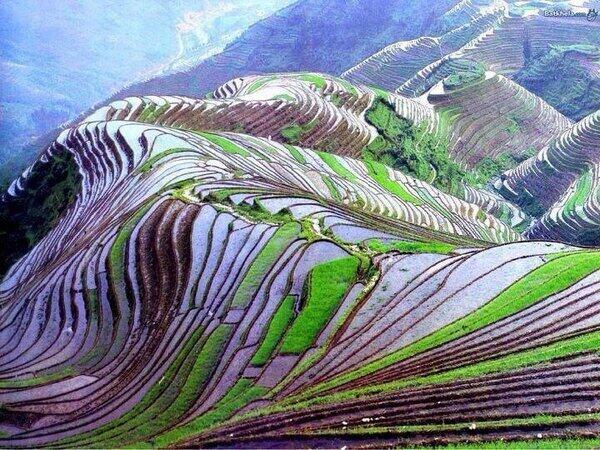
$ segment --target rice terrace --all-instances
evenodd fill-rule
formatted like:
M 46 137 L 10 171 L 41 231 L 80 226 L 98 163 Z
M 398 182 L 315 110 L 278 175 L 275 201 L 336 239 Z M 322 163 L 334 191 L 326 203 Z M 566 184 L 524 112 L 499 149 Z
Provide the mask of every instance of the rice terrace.
M 471 448 L 475 449 L 600 448 L 600 32 L 598 0 L 303 0 L 267 3 L 235 0 L 132 1 L 7 0 L 3 12 L 0 148 L 0 448 Z M 160 39 L 172 39 L 170 53 L 159 54 Z M 55 44 L 66 48 L 63 56 L 48 52 Z M 86 93 L 75 104 L 75 83 Z

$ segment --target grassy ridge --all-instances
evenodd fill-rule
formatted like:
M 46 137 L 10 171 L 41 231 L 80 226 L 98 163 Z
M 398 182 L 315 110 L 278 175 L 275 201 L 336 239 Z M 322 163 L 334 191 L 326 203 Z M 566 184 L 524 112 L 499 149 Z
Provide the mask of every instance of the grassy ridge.
M 372 239 L 367 242 L 367 246 L 369 249 L 379 253 L 384 253 L 392 251 L 398 251 L 404 253 L 430 253 L 447 254 L 451 253 L 455 250 L 456 246 L 451 244 L 440 242 L 434 242 L 400 241 L 388 243 L 384 243 L 377 239 Z
M 122 416 L 92 431 L 58 441 L 54 444 L 63 447 L 83 442 L 92 442 L 99 441 L 104 438 L 112 436 L 112 430 L 118 430 L 123 427 L 148 410 L 156 409 L 160 403 L 160 399 L 169 395 L 170 384 L 160 382 L 153 385 L 150 389 L 134 407 Z M 185 365 L 189 366 L 195 357 L 197 351 L 197 347 L 202 345 L 201 340 L 203 329 L 198 327 L 189 337 L 178 352 L 175 358 L 166 371 L 162 379 L 176 382 L 178 374 L 183 372 L 190 373 L 185 369 Z
M 151 447 L 164 448 L 169 445 L 174 443 L 194 436 L 210 428 L 223 422 L 229 418 L 238 410 L 253 400 L 261 397 L 266 394 L 267 390 L 263 387 L 254 385 L 252 381 L 246 378 L 241 378 L 226 394 L 224 397 L 205 413 L 195 418 L 187 424 L 173 429 L 144 444 L 140 443 L 135 444 L 130 448 L 138 448 Z
M 246 157 L 250 155 L 250 152 L 243 148 L 239 146 L 230 140 L 224 137 L 215 134 L 204 132 L 196 132 L 198 134 L 219 147 L 227 153 L 234 154 L 238 154 Z
M 393 194 L 397 195 L 401 199 L 416 205 L 422 205 L 423 201 L 409 193 L 404 186 L 403 186 L 398 182 L 391 179 L 389 175 L 387 166 L 373 160 L 367 160 L 365 163 L 369 174 L 379 185 Z
M 323 152 L 316 152 L 319 156 L 335 173 L 341 177 L 350 181 L 356 181 L 357 178 L 356 175 L 346 168 L 338 159 L 335 155 L 329 153 Z
M 123 424 L 120 430 L 112 426 L 105 436 L 96 436 L 93 445 L 103 448 L 122 446 L 126 442 L 131 442 L 155 435 L 161 431 L 167 429 L 192 407 L 209 381 L 220 356 L 224 350 L 232 332 L 232 326 L 221 324 L 213 331 L 203 344 L 197 340 L 195 346 L 200 352 L 191 352 L 173 378 L 171 383 L 161 396 L 147 408 Z M 167 379 L 166 374 L 158 384 Z
M 545 363 L 579 354 L 600 351 L 600 332 L 596 331 L 565 339 L 556 342 L 531 349 L 520 351 L 496 358 L 475 363 L 442 372 L 429 375 L 397 380 L 391 382 L 363 387 L 312 398 L 301 402 L 285 401 L 278 410 L 297 410 L 319 404 L 328 404 L 371 395 L 374 396 L 392 392 L 411 387 L 446 383 L 470 379 L 487 375 L 501 373 Z

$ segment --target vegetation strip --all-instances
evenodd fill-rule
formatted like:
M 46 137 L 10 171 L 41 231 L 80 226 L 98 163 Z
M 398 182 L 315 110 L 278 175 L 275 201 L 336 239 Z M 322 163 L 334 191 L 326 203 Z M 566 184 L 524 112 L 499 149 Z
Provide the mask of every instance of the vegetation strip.
M 382 164 L 372 160 L 371 161 L 367 160 L 365 162 L 369 175 L 381 186 L 393 194 L 397 195 L 401 199 L 418 206 L 424 204 L 421 200 L 408 192 L 405 187 L 398 182 L 391 179 L 388 172 L 388 167 Z
M 227 153 L 234 154 L 238 154 L 242 156 L 246 157 L 250 155 L 249 151 L 239 146 L 229 139 L 219 135 L 211 133 L 203 132 L 198 132 L 196 133 L 208 140 L 219 147 Z
M 128 421 L 125 425 L 127 436 L 127 443 L 153 436 L 175 424 L 193 405 L 202 394 L 203 389 L 210 380 L 210 376 L 216 367 L 220 356 L 224 350 L 233 330 L 231 325 L 221 324 L 214 330 L 206 340 L 195 358 L 186 361 L 187 369 L 183 374 L 179 373 L 178 381 L 170 384 L 171 395 L 161 397 L 159 401 L 133 419 Z M 112 433 L 113 437 L 107 440 L 95 441 L 102 447 L 116 447 L 124 445 L 123 432 L 116 434 Z
M 258 288 L 263 279 L 285 250 L 294 240 L 298 238 L 302 228 L 298 222 L 290 222 L 279 227 L 251 264 L 246 274 L 240 283 L 236 291 L 232 301 L 232 306 L 238 308 L 245 308 L 250 302 L 254 293 Z
M 281 354 L 299 354 L 310 348 L 319 333 L 328 322 L 351 285 L 355 282 L 360 262 L 356 257 L 352 256 L 316 265 L 311 271 L 307 279 L 308 285 L 305 304 L 284 337 L 280 350 Z
M 241 378 L 226 394 L 226 395 L 204 414 L 198 416 L 188 423 L 170 430 L 147 443 L 150 447 L 163 448 L 174 443 L 179 442 L 197 435 L 206 430 L 227 420 L 237 411 L 252 401 L 260 398 L 266 394 L 267 389 L 253 384 L 252 380 L 245 378 Z M 144 448 L 144 444 L 138 443 L 130 447 L 133 448 Z
M 578 336 L 561 340 L 550 344 L 527 350 L 523 350 L 500 357 L 430 375 L 401 379 L 386 383 L 352 389 L 298 401 L 299 397 L 291 397 L 262 411 L 256 411 L 260 415 L 271 413 L 298 410 L 318 405 L 337 403 L 371 396 L 375 397 L 384 394 L 390 394 L 406 388 L 448 383 L 480 377 L 492 374 L 503 373 L 522 368 L 529 367 L 580 354 L 600 351 L 600 331 L 595 331 Z
M 341 177 L 350 181 L 356 181 L 357 178 L 356 175 L 349 170 L 340 162 L 336 156 L 329 153 L 323 152 L 316 152 L 319 156 L 335 173 Z
M 167 380 L 168 383 L 159 382 L 153 385 L 150 389 L 134 407 L 122 416 L 92 431 L 61 440 L 54 443 L 58 446 L 68 446 L 79 443 L 100 441 L 104 436 L 113 430 L 117 430 L 148 410 L 156 407 L 161 397 L 167 395 L 172 382 L 180 372 L 184 364 L 190 364 L 193 358 L 189 357 L 194 354 L 194 349 L 202 336 L 203 328 L 197 328 L 189 337 L 177 353 L 176 357 L 167 369 L 161 380 Z
M 295 298 L 289 294 L 283 300 L 277 309 L 270 322 L 265 335 L 261 344 L 251 360 L 251 364 L 255 366 L 262 366 L 267 363 L 288 327 L 294 316 L 294 306 Z

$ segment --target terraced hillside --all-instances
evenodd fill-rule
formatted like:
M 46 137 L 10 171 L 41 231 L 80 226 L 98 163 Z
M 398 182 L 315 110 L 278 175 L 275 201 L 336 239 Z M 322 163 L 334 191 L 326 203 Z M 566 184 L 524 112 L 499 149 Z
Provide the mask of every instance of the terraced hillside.
M 487 71 L 480 79 L 466 82 L 457 81 L 452 84 L 452 77 L 448 77 L 428 92 L 427 99 L 434 107 L 440 119 L 437 123 L 440 130 L 434 131 L 440 134 L 449 134 L 450 140 L 449 149 L 454 159 L 470 167 L 474 166 L 485 157 L 495 158 L 502 154 L 519 156 L 529 151 L 535 151 L 542 148 L 552 137 L 570 127 L 571 122 L 538 97 L 503 76 Z
M 424 443 L 579 435 L 594 432 L 597 422 L 596 366 L 600 253 L 548 242 L 521 242 L 518 233 L 479 208 L 372 160 L 364 162 L 243 133 L 203 130 L 212 115 L 192 112 L 218 110 L 220 104 L 238 105 L 234 92 L 258 109 L 274 102 L 255 85 L 265 79 L 231 82 L 214 94 L 221 99 L 200 101 L 181 97 L 131 98 L 98 111 L 76 127 L 64 131 L 40 159 L 48 163 L 72 154 L 82 176 L 80 188 L 54 227 L 10 269 L 0 287 L 0 431 L 0 446 L 21 447 L 41 446 L 84 447 L 235 445 L 266 446 L 344 444 L 410 445 Z M 320 96 L 340 95 L 348 123 L 362 116 L 355 102 L 374 93 L 361 89 L 346 97 L 334 89 L 352 89 L 328 79 Z M 30 170 L 13 183 L 3 201 L 29 195 Z
M 545 99 L 555 108 L 567 116 L 576 120 L 580 120 L 600 108 L 600 56 L 600 47 L 591 45 L 551 45 L 547 51 L 530 57 L 524 66 L 513 78 L 517 82 L 529 90 L 536 92 Z
M 492 30 L 504 20 L 504 12 L 506 5 L 504 1 L 491 0 L 489 1 L 462 1 L 444 14 L 445 21 L 454 25 L 443 34 L 436 36 L 422 36 L 413 40 L 396 42 L 384 48 L 345 72 L 341 76 L 352 82 L 376 85 L 391 91 L 396 89 L 424 68 L 437 61 L 445 55 L 454 53 L 477 37 Z
M 389 0 L 298 0 L 274 14 L 250 26 L 219 53 L 200 61 L 185 70 L 165 73 L 128 85 L 106 95 L 106 100 L 88 107 L 77 117 L 65 118 L 68 122 L 27 144 L 19 159 L 14 159 L 0 171 L 0 184 L 9 183 L 39 155 L 40 150 L 51 144 L 62 130 L 74 126 L 100 106 L 129 96 L 162 95 L 177 95 L 199 97 L 236 77 L 286 71 L 315 71 L 339 74 L 381 48 L 398 40 L 413 39 L 445 29 L 447 19 L 446 12 L 458 4 L 460 0 Z M 458 15 L 454 20 L 466 23 L 469 19 L 468 15 Z M 144 30 L 142 36 L 150 35 L 157 39 L 164 34 L 148 33 Z M 150 39 L 146 39 L 148 46 L 156 45 Z M 34 102 L 37 97 L 32 93 L 31 97 Z M 161 25 L 166 22 L 161 18 Z
M 523 154 L 542 148 L 543 144 L 554 135 L 551 130 L 562 129 L 570 122 L 543 102 L 507 80 L 491 78 L 474 87 L 432 94 L 430 99 L 415 100 L 374 88 L 351 84 L 342 79 L 315 73 L 294 73 L 237 78 L 226 83 L 202 100 L 176 96 L 128 97 L 101 108 L 86 118 L 84 122 L 103 120 L 132 120 L 185 129 L 244 133 L 268 138 L 283 143 L 303 146 L 338 155 L 359 158 L 368 153 L 378 152 L 387 145 L 394 156 L 401 156 L 402 161 L 409 161 L 412 155 L 398 155 L 397 147 L 415 146 L 420 153 L 437 152 L 437 156 L 422 158 L 427 170 L 400 164 L 394 165 L 467 201 L 476 204 L 511 225 L 522 224 L 528 220 L 518 208 L 501 198 L 479 188 L 479 184 L 467 188 L 456 172 L 459 168 L 453 160 L 470 161 L 470 165 L 495 155 Z M 395 126 L 410 127 L 415 134 L 410 143 L 390 142 L 388 136 L 397 132 Z M 494 116 L 494 105 L 501 96 L 519 122 Z M 481 122 L 488 123 L 484 132 L 477 132 Z M 527 139 L 528 150 L 524 152 L 520 146 Z M 487 115 L 482 115 L 481 104 L 486 104 Z M 529 137 L 539 133 L 535 140 Z M 389 116 L 397 123 L 390 123 Z
M 527 231 L 527 236 L 531 238 L 548 238 L 588 245 L 597 245 L 598 239 L 597 231 L 600 223 L 600 217 L 598 213 L 598 165 L 600 161 L 600 111 L 596 111 L 561 134 L 548 145 L 542 149 L 538 155 L 529 159 L 514 169 L 504 174 L 502 181 L 498 181 L 496 186 L 504 196 L 519 204 L 534 215 L 541 216 Z
M 229 131 L 270 138 L 277 141 L 326 151 L 344 156 L 360 157 L 363 148 L 376 137 L 377 131 L 365 121 L 364 114 L 372 105 L 377 96 L 386 95 L 394 106 L 397 113 L 418 123 L 425 121 L 435 121 L 434 110 L 413 100 L 361 86 L 354 86 L 341 79 L 316 73 L 297 73 L 246 77 L 234 79 L 217 88 L 207 99 L 200 100 L 183 97 L 130 97 L 112 103 L 96 111 L 83 121 L 126 119 L 196 130 Z
M 579 119 L 580 104 L 585 101 L 587 110 L 599 107 L 595 93 L 592 101 L 577 94 L 574 84 L 583 85 L 582 73 L 594 73 L 595 50 L 600 44 L 600 24 L 596 21 L 589 21 L 582 17 L 565 18 L 545 15 L 542 11 L 560 9 L 581 11 L 580 2 L 566 2 L 535 1 L 527 2 L 486 0 L 460 2 L 454 9 L 461 8 L 470 12 L 471 19 L 466 26 L 460 26 L 445 33 L 422 37 L 409 41 L 399 41 L 388 46 L 344 72 L 342 76 L 350 81 L 379 85 L 407 96 L 420 96 L 451 74 L 459 72 L 466 61 L 477 61 L 486 69 L 523 82 L 528 89 L 573 118 Z M 572 68 L 561 71 L 557 68 L 556 51 L 562 54 L 570 52 L 585 53 L 579 70 L 575 69 L 576 63 L 564 65 Z M 554 57 L 556 62 L 546 70 L 561 72 L 560 77 L 546 76 L 542 82 L 534 82 L 541 66 L 547 65 Z M 551 80 L 562 78 L 566 84 L 561 86 Z M 570 90 L 574 93 L 561 96 L 561 92 Z M 589 80 L 590 86 L 595 86 L 593 80 Z M 590 7 L 597 6 L 590 2 Z
M 191 72 L 137 86 L 141 93 L 110 101 L 61 132 L 0 199 L 0 448 L 314 448 L 451 446 L 536 448 L 595 447 L 600 446 L 600 249 L 600 167 L 600 110 L 575 123 L 513 80 L 537 80 L 545 55 L 585 41 L 587 75 L 593 74 L 591 47 L 597 25 L 538 15 L 548 1 L 459 0 L 439 2 L 410 25 L 391 10 L 412 2 L 375 3 L 304 0 L 259 25 L 225 51 Z M 341 48 L 331 59 L 334 67 L 376 45 L 383 49 L 340 77 L 313 72 L 255 74 L 237 72 L 252 66 L 259 71 L 303 62 L 307 49 L 315 50 L 315 65 L 324 64 L 317 50 Z M 296 21 L 303 11 L 317 23 L 339 20 L 329 33 L 311 35 Z M 200 99 L 194 92 L 217 80 L 224 83 Z M 340 26 L 364 18 L 362 36 Z M 390 28 L 409 41 L 392 44 Z M 558 103 L 573 105 L 576 87 Z M 287 23 L 289 41 L 278 39 Z M 562 49 L 548 46 L 563 38 Z M 212 76 L 200 79 L 207 66 Z
M 448 79 L 433 88 L 425 98 L 413 99 L 362 85 L 353 85 L 342 79 L 322 74 L 310 73 L 277 74 L 238 78 L 224 84 L 203 100 L 170 96 L 129 97 L 112 103 L 98 110 L 83 121 L 118 119 L 135 120 L 189 129 L 240 132 L 356 158 L 360 157 L 365 146 L 372 143 L 380 133 L 365 116 L 378 100 L 383 100 L 393 107 L 395 113 L 417 125 L 425 125 L 429 132 L 448 140 L 448 152 L 455 160 L 471 168 L 485 157 L 495 157 L 501 154 L 516 155 L 539 150 L 553 137 L 570 126 L 571 122 L 539 98 L 502 76 L 487 72 L 480 79 L 450 86 Z M 503 105 L 500 111 L 497 106 L 499 102 Z

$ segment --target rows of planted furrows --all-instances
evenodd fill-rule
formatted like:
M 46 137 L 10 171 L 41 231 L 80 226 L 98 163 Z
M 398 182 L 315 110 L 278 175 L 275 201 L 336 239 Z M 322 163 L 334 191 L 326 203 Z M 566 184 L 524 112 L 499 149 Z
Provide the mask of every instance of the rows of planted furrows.
M 109 119 L 134 120 L 179 128 L 239 132 L 318 149 L 325 149 L 351 156 L 360 156 L 360 150 L 374 138 L 375 132 L 360 116 L 372 103 L 375 93 L 369 89 L 351 86 L 345 81 L 314 74 L 287 74 L 275 76 L 258 76 L 235 79 L 218 88 L 213 95 L 214 99 L 199 100 L 181 97 L 159 97 L 151 96 L 140 98 L 131 97 L 121 101 L 117 101 L 99 110 L 87 119 L 92 121 Z M 414 103 L 407 99 L 405 103 Z
M 545 17 L 538 13 L 527 17 L 513 16 L 507 16 L 491 29 L 484 32 L 455 52 L 446 54 L 438 60 L 428 65 L 408 79 L 398 87 L 397 92 L 403 95 L 412 96 L 420 95 L 436 83 L 440 81 L 453 70 L 454 61 L 464 59 L 474 60 L 483 64 L 487 70 L 497 72 L 507 76 L 512 75 L 522 68 L 525 62 L 524 55 L 524 48 L 528 47 L 531 54 L 547 51 L 551 45 L 568 45 L 585 43 L 599 45 L 600 41 L 598 37 L 600 28 L 597 24 L 583 20 L 564 20 L 560 18 Z
M 468 166 L 473 166 L 484 157 L 496 157 L 503 153 L 518 155 L 528 150 L 539 150 L 553 137 L 571 126 L 570 121 L 541 99 L 503 76 L 488 71 L 484 78 L 457 90 L 446 90 L 441 83 L 430 91 L 427 98 L 441 118 L 436 123 L 436 133 L 449 136 L 450 142 L 449 149 L 455 160 Z
M 529 222 L 529 216 L 516 205 L 492 190 L 480 188 L 475 188 L 466 184 L 463 187 L 463 194 L 461 198 L 466 201 L 477 205 L 490 214 L 496 217 L 505 223 L 510 224 L 511 227 L 516 228 L 525 227 Z
M 524 205 L 532 204 L 548 211 L 531 226 L 527 233 L 530 238 L 549 238 L 589 245 L 597 238 L 600 219 L 598 180 L 598 167 L 600 163 L 600 110 L 588 116 L 550 142 L 535 156 L 505 174 L 502 181 L 497 186 L 504 196 Z
M 13 266 L 0 286 L 0 446 L 23 447 L 41 446 L 82 447 L 233 445 L 273 446 L 300 445 L 432 443 L 457 440 L 543 437 L 597 432 L 600 254 L 559 244 L 514 242 L 520 237 L 498 220 L 472 205 L 377 163 L 359 161 L 235 133 L 194 132 L 144 123 L 132 98 L 63 133 L 41 158 L 72 151 L 82 171 L 82 190 L 55 228 Z M 160 112 L 174 124 L 170 109 L 199 103 L 183 98 Z M 10 195 L 20 195 L 25 176 L 11 185 Z
M 445 92 L 441 83 L 429 93 L 426 101 L 419 102 L 403 96 L 363 86 L 354 86 L 343 80 L 320 74 L 301 73 L 297 74 L 278 74 L 234 79 L 220 87 L 212 95 L 213 99 L 200 100 L 181 97 L 130 97 L 101 108 L 85 120 L 133 120 L 184 129 L 216 131 L 230 131 L 265 137 L 284 143 L 291 143 L 344 156 L 360 157 L 363 148 L 377 136 L 377 132 L 364 118 L 365 111 L 371 107 L 375 98 L 383 98 L 394 106 L 397 113 L 417 124 L 426 123 L 430 131 L 443 139 L 449 139 L 449 153 L 463 165 L 472 166 L 485 156 L 494 157 L 501 153 L 518 154 L 528 150 L 539 150 L 550 138 L 570 125 L 570 121 L 538 98 L 504 77 L 488 73 L 487 78 L 459 90 Z M 498 104 L 502 100 L 502 114 L 498 114 Z

